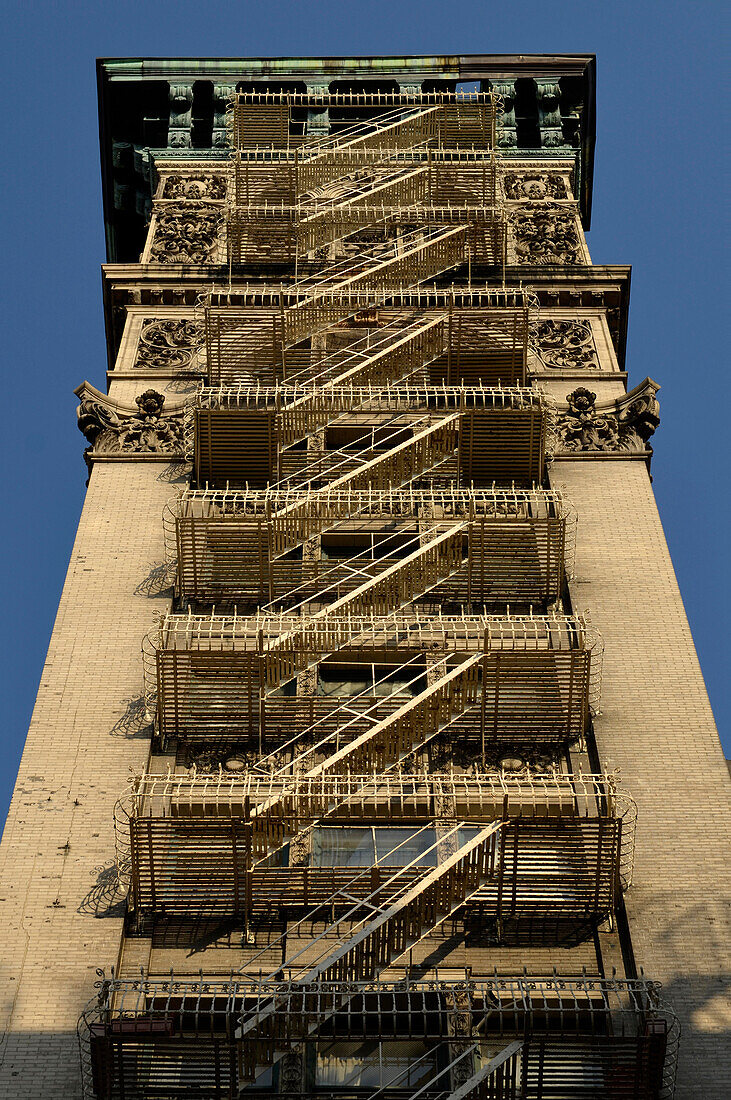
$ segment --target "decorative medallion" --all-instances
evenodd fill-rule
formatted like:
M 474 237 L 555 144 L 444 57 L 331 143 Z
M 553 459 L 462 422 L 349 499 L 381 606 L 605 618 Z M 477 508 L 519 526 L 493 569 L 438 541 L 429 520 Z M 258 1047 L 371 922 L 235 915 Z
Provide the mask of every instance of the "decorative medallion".
M 576 225 L 574 212 L 563 207 L 547 206 L 530 212 L 512 211 L 511 218 L 517 263 L 540 265 L 567 265 L 582 262 L 580 240 Z
M 188 319 L 165 319 L 161 320 L 146 320 L 143 324 L 134 366 L 160 370 L 179 370 L 190 367 L 195 355 L 203 340 L 204 330 L 202 323 Z
M 158 209 L 155 226 L 155 232 L 150 252 L 151 260 L 163 263 L 203 264 L 213 262 L 222 216 L 221 208 L 194 202 L 171 208 Z
M 210 200 L 225 200 L 227 191 L 226 177 L 222 175 L 204 174 L 172 174 L 166 177 L 161 198 L 193 201 Z
M 504 173 L 504 183 L 506 199 L 517 201 L 540 201 L 553 199 L 558 200 L 571 198 L 568 192 L 565 179 L 560 173 L 552 172 L 520 172 L 514 171 Z
M 77 410 L 78 426 L 90 444 L 86 455 L 117 454 L 183 454 L 183 424 L 181 415 L 162 415 L 166 397 L 151 388 L 136 398 L 137 411 L 116 404 L 85 382 L 76 392 L 81 401 Z
M 591 325 L 589 321 L 546 319 L 531 325 L 530 330 L 531 344 L 543 367 L 566 370 L 587 369 L 598 369 L 599 365 Z
M 658 385 L 648 378 L 622 399 L 600 409 L 596 408 L 596 394 L 581 386 L 567 395 L 568 409 L 559 415 L 557 432 L 561 450 L 568 453 L 575 452 L 605 451 L 645 454 L 648 449 L 648 441 L 659 424 L 659 405 L 656 399 Z

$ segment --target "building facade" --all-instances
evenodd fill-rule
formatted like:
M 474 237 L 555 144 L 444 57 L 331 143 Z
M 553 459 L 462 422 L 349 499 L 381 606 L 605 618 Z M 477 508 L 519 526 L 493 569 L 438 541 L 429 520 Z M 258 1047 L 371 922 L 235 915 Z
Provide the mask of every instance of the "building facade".
M 238 1098 L 636 1098 L 728 1096 L 727 866 L 729 779 L 651 490 L 651 438 L 660 420 L 654 380 L 629 386 L 624 367 L 630 268 L 593 265 L 587 248 L 594 146 L 594 67 L 592 57 L 515 57 L 100 61 L 102 167 L 109 262 L 103 269 L 109 360 L 106 388 L 79 385 L 78 425 L 87 440 L 88 491 L 1 850 L 5 941 L 1 1086 L 9 1096 L 117 1100 Z

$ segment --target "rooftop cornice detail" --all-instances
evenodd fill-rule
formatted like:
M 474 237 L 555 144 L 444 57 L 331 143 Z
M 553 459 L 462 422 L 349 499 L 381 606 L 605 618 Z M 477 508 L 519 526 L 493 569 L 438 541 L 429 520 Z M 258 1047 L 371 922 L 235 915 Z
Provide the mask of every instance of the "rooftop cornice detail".
M 381 78 L 385 75 L 393 77 L 455 79 L 504 78 L 579 75 L 594 65 L 595 54 L 561 55 L 521 54 L 469 55 L 398 56 L 227 58 L 99 58 L 98 69 L 110 81 L 146 80 L 190 81 L 212 79 L 222 83 L 248 80 L 280 81 L 287 77 L 302 81 L 321 79 L 325 76 L 367 80 Z

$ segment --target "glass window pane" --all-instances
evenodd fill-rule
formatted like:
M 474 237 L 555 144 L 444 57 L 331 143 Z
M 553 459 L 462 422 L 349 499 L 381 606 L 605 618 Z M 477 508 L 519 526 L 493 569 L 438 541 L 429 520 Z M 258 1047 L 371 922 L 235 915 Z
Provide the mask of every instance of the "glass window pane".
M 425 1043 L 416 1041 L 399 1041 L 380 1044 L 376 1041 L 352 1042 L 318 1043 L 317 1052 L 316 1083 L 318 1087 L 342 1088 L 379 1087 L 395 1080 L 395 1087 L 401 1088 L 414 1087 L 425 1083 L 437 1072 L 437 1048 L 428 1049 Z
M 408 696 L 412 696 L 424 690 L 426 686 L 426 682 L 423 667 L 415 663 L 405 668 L 388 669 L 388 666 L 375 666 L 374 673 L 375 683 L 375 694 L 380 697 L 387 697 L 394 693 Z
M 330 697 L 351 697 L 372 687 L 372 680 L 371 667 L 366 665 L 338 666 L 337 667 L 321 665 L 318 671 L 318 694 Z
M 428 1082 L 437 1073 L 437 1051 L 434 1046 L 428 1051 L 425 1043 L 417 1041 L 399 1041 L 397 1042 L 383 1042 L 381 1050 L 383 1067 L 382 1084 L 387 1084 L 398 1076 L 397 1088 L 415 1088 Z M 447 1080 L 446 1076 L 438 1084 L 444 1085 Z
M 370 828 L 325 828 L 315 829 L 313 839 L 313 865 L 324 867 L 369 867 L 374 861 L 373 833 Z
M 379 1085 L 380 1071 L 379 1044 L 376 1040 L 366 1042 L 343 1042 L 319 1043 L 317 1049 L 316 1084 L 320 1087 L 362 1087 Z
M 433 867 L 437 865 L 437 853 L 433 846 L 436 840 L 436 835 L 434 829 L 400 828 L 375 828 L 377 858 L 381 858 L 393 853 L 385 862 L 392 866 L 404 866 L 419 858 L 419 866 Z M 425 855 L 426 850 L 431 847 L 432 851 Z

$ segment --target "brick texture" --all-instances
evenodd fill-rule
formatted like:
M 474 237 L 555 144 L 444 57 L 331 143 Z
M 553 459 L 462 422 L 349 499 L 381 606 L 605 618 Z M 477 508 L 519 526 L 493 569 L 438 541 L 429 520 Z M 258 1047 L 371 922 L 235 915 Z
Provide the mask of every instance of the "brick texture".
M 111 811 L 132 769 L 144 768 L 149 750 L 149 734 L 139 707 L 141 680 L 140 642 L 151 623 L 153 610 L 169 606 L 169 595 L 157 593 L 146 577 L 163 558 L 161 509 L 174 490 L 161 463 L 99 463 L 93 472 L 68 571 L 0 851 L 0 924 L 2 928 L 0 1096 L 22 1100 L 80 1097 L 79 1059 L 75 1031 L 79 1012 L 92 995 L 96 967 L 114 965 L 120 944 L 121 910 L 112 893 L 114 849 Z
M 663 982 L 664 992 L 680 1018 L 683 1030 L 676 1097 L 680 1100 L 696 1096 L 724 1098 L 731 1095 L 731 996 L 731 959 L 729 951 L 729 859 L 731 785 L 646 468 L 641 461 L 588 461 L 556 463 L 552 481 L 566 488 L 577 507 L 579 517 L 576 576 L 570 588 L 575 611 L 591 610 L 593 624 L 603 635 L 606 643 L 601 717 L 594 723 L 602 766 L 621 769 L 624 784 L 637 800 L 639 813 L 635 880 L 626 901 L 635 957 L 650 978 Z

